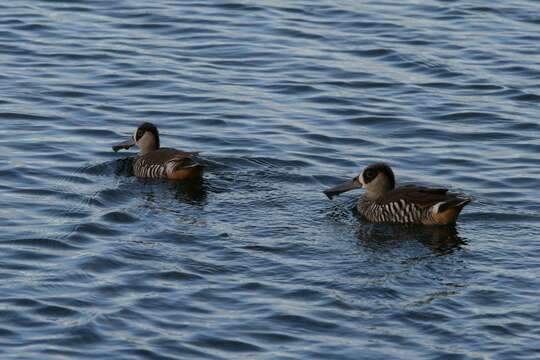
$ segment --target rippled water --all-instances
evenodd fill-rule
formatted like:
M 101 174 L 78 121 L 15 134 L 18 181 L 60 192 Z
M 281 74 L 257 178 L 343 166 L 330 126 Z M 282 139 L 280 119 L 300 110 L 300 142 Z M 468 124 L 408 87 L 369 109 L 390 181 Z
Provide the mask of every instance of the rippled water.
M 540 200 L 538 194 L 540 171 L 540 3 L 532 1 L 427 1 L 423 2 L 315 1 L 29 1 L 19 0 L 0 4 L 0 152 L 0 321 L 0 358 L 215 359 L 386 359 L 409 358 L 452 359 L 537 359 L 540 351 Z M 383 160 L 391 164 L 402 181 L 442 185 L 474 197 L 455 228 L 415 228 L 365 224 L 350 211 L 358 194 L 349 194 L 329 202 L 320 191 L 356 174 L 366 163 Z M 135 152 L 113 153 L 110 146 L 128 135 L 143 120 L 159 125 L 163 145 L 204 152 L 207 169 L 203 187 L 195 188 L 162 181 L 143 181 L 129 175 L 130 160 Z

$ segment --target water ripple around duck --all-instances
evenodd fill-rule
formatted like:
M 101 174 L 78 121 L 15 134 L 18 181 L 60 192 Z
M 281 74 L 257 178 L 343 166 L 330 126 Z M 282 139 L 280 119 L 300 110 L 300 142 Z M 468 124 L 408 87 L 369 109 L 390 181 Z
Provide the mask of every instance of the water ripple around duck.
M 539 209 L 539 121 L 538 4 L 525 0 L 509 3 L 472 4 L 453 2 L 327 2 L 211 2 L 71 1 L 37 2 L 25 1 L 0 3 L 3 56 L 0 62 L 0 150 L 5 156 L 0 159 L 0 276 L 2 280 L 0 303 L 0 352 L 2 359 L 33 358 L 173 359 L 284 358 L 357 359 L 361 348 L 365 358 L 537 358 L 538 329 L 537 288 Z M 455 227 L 440 229 L 369 224 L 357 218 L 352 210 L 358 193 L 328 201 L 320 191 L 356 174 L 371 161 L 386 161 L 394 167 L 400 182 L 445 186 L 474 198 Z M 163 145 L 201 151 L 207 174 L 201 184 L 190 185 L 137 179 L 130 171 L 134 153 L 115 154 L 109 146 L 132 134 L 136 124 L 149 120 L 159 125 Z

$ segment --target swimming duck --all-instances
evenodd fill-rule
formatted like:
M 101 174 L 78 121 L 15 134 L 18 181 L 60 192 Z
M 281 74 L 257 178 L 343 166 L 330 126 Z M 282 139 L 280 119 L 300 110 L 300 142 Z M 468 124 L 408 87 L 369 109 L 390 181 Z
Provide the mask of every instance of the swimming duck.
M 159 134 L 155 125 L 145 122 L 139 126 L 131 137 L 126 141 L 113 146 L 112 149 L 116 152 L 122 149 L 128 149 L 137 144 L 140 150 L 133 162 L 133 168 L 135 176 L 147 178 L 164 178 L 172 180 L 187 180 L 202 177 L 203 166 L 195 161 L 194 157 L 199 153 L 195 152 L 186 152 L 169 148 L 160 148 Z
M 358 202 L 357 207 L 359 213 L 368 220 L 374 222 L 411 223 L 429 225 L 447 225 L 455 222 L 463 207 L 471 201 L 471 199 L 457 194 L 450 193 L 444 188 L 430 188 L 412 185 L 396 187 L 394 173 L 388 165 L 383 163 L 375 163 L 364 168 L 361 174 L 349 181 L 329 189 L 323 192 L 331 199 L 336 195 L 357 188 L 365 188 L 365 192 Z

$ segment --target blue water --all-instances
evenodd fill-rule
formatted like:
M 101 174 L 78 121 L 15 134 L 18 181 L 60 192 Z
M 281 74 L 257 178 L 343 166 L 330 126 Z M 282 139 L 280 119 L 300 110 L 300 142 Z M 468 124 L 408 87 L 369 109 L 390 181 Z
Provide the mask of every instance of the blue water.
M 0 3 L 0 359 L 536 359 L 540 358 L 540 139 L 540 3 L 533 1 L 192 1 L 19 1 Z M 328 201 L 321 190 L 356 175 L 363 166 L 377 160 L 391 164 L 400 182 L 445 186 L 473 197 L 454 228 L 414 228 L 364 223 L 351 210 L 360 191 Z M 130 161 L 136 152 L 113 153 L 110 146 L 128 136 L 141 121 L 151 121 L 161 129 L 163 146 L 202 151 L 207 170 L 201 189 L 163 181 L 140 180 L 130 175 Z

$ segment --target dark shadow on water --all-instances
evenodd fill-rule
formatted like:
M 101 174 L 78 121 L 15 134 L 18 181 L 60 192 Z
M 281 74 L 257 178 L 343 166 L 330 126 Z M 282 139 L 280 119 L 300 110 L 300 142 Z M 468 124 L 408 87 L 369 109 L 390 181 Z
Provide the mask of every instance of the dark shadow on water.
M 175 192 L 175 198 L 180 201 L 189 203 L 193 204 L 202 205 L 206 202 L 207 194 L 207 187 L 204 179 L 199 179 L 192 181 L 171 183 L 171 187 Z
M 402 241 L 415 240 L 432 250 L 436 255 L 448 255 L 461 248 L 462 246 L 467 244 L 465 240 L 459 236 L 457 229 L 454 225 L 446 226 L 429 226 L 415 225 L 374 223 L 370 223 L 361 219 L 356 232 L 358 239 L 361 244 L 373 250 L 382 250 L 391 244 L 394 245 Z
M 180 202 L 189 204 L 202 206 L 206 203 L 207 193 L 207 187 L 204 179 L 199 179 L 188 181 L 172 181 L 161 179 L 146 179 L 142 178 L 136 180 L 141 184 L 147 186 L 143 191 L 146 200 L 153 203 L 162 201 L 157 199 L 162 198 L 162 194 L 168 194 L 165 196 L 171 196 Z
M 133 162 L 134 158 L 132 157 L 128 157 L 126 158 L 118 159 L 116 160 L 115 173 L 116 176 L 134 176 L 133 169 Z

